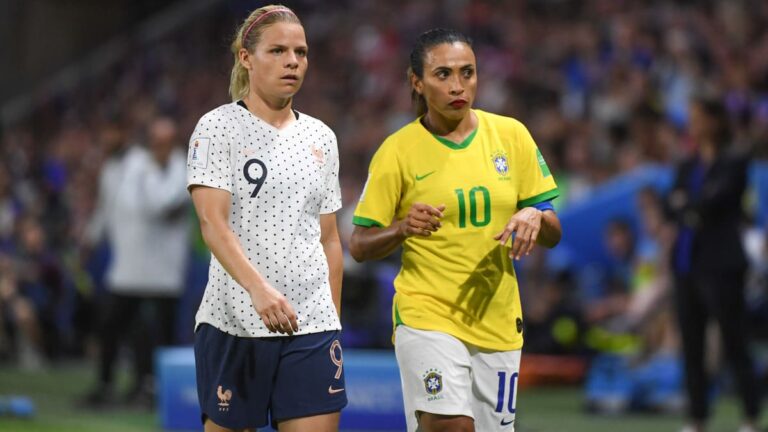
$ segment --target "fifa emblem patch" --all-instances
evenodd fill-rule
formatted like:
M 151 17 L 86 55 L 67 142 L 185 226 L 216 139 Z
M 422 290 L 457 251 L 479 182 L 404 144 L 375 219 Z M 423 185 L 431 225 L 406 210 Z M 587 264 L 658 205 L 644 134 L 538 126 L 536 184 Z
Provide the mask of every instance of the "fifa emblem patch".
M 498 151 L 492 154 L 492 162 L 495 169 L 497 173 L 503 176 L 507 175 L 509 171 L 508 159 L 506 153 L 502 151 Z
M 423 376 L 423 380 L 426 392 L 430 395 L 434 396 L 441 392 L 443 388 L 442 376 L 439 370 L 433 369 L 429 369 Z
M 191 141 L 190 146 L 189 160 L 188 162 L 189 166 L 204 169 L 207 167 L 208 155 L 208 151 L 210 140 L 209 138 L 195 138 Z

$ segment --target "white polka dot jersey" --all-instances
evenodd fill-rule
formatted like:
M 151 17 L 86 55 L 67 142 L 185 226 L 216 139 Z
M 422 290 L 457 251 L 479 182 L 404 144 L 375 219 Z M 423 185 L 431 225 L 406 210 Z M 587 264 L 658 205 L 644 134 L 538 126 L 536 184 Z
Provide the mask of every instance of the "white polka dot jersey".
M 338 178 L 339 161 L 336 137 L 332 130 L 321 121 L 302 113 L 297 113 L 297 120 L 280 130 L 260 119 L 238 103 L 230 103 L 219 107 L 204 115 L 198 123 L 190 141 L 187 164 L 188 187 L 197 185 L 221 189 L 231 192 L 231 210 L 229 224 L 250 262 L 273 287 L 284 294 L 297 314 L 300 335 L 340 329 L 341 325 L 332 300 L 327 260 L 320 241 L 320 215 L 335 212 L 341 208 L 341 196 Z M 280 336 L 267 330 L 253 306 L 248 292 L 230 276 L 212 254 L 207 286 L 196 316 L 196 325 L 207 323 L 227 333 L 243 337 Z

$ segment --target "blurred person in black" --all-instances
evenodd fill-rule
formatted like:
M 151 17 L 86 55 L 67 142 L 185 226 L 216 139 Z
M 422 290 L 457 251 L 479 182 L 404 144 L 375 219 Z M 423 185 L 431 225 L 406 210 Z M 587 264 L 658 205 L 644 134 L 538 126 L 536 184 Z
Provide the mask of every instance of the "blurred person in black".
M 708 96 L 694 99 L 690 106 L 689 132 L 697 150 L 676 168 L 675 179 L 667 200 L 668 213 L 677 226 L 677 234 L 671 258 L 675 284 L 675 300 L 682 340 L 689 423 L 683 430 L 687 432 L 704 432 L 709 412 L 709 381 L 705 365 L 706 350 L 705 337 L 708 322 L 713 318 L 719 326 L 726 360 L 730 365 L 744 409 L 744 422 L 739 432 L 754 432 L 759 414 L 759 391 L 748 346 L 744 293 L 744 286 L 747 263 L 741 241 L 740 230 L 744 217 L 741 205 L 747 182 L 749 155 L 731 147 L 732 140 L 725 106 L 718 100 Z
M 134 381 L 125 397 L 125 402 L 151 406 L 153 399 L 152 358 L 155 346 L 172 344 L 178 299 L 182 294 L 190 232 L 189 201 L 186 191 L 186 158 L 177 141 L 176 123 L 169 118 L 159 117 L 151 121 L 148 130 L 148 146 L 133 145 L 123 153 L 119 145 L 113 146 L 115 153 L 106 163 L 101 173 L 97 206 L 87 229 L 86 242 L 94 246 L 105 236 L 111 248 L 111 260 L 107 272 L 107 297 L 99 309 L 101 318 L 98 329 L 99 351 L 98 384 L 80 403 L 85 407 L 98 407 L 114 403 L 114 370 L 120 346 L 129 333 L 133 336 Z
M 64 278 L 57 258 L 50 250 L 46 234 L 38 218 L 31 214 L 25 214 L 17 222 L 15 243 L 11 254 L 0 252 L 0 345 L 4 345 L 4 334 L 6 325 L 12 331 L 14 338 L 13 348 L 20 368 L 32 370 L 42 367 L 45 362 L 45 355 L 57 355 L 57 317 L 64 288 Z

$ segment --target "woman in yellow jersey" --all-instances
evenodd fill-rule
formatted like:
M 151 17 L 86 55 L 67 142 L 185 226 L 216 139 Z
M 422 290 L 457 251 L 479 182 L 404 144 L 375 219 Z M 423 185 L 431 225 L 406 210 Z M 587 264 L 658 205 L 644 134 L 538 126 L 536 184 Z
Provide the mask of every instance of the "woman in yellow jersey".
M 469 38 L 454 30 L 436 29 L 421 34 L 411 54 L 409 75 L 414 98 L 418 106 L 418 118 L 387 138 L 376 153 L 370 165 L 369 176 L 354 217 L 355 228 L 350 245 L 352 256 L 359 261 L 382 258 L 403 245 L 402 268 L 396 279 L 393 306 L 396 354 L 401 373 L 408 431 L 467 431 L 514 430 L 516 391 L 523 327 L 518 288 L 512 261 L 528 254 L 536 244 L 553 248 L 561 237 L 560 223 L 549 202 L 559 194 L 554 179 L 526 128 L 517 120 L 471 108 L 477 89 L 476 62 Z

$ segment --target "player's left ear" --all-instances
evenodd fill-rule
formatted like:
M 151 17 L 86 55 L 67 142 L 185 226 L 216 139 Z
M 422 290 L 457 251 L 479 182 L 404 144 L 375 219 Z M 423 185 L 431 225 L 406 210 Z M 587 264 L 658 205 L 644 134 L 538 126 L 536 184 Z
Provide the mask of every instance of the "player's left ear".
M 250 62 L 250 55 L 248 51 L 244 48 L 241 48 L 238 53 L 238 57 L 240 62 L 243 66 L 245 68 L 250 71 L 252 67 L 251 63 Z
M 410 77 L 411 85 L 414 91 L 416 91 L 419 95 L 423 95 L 423 83 L 421 79 L 417 76 L 411 72 Z

